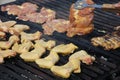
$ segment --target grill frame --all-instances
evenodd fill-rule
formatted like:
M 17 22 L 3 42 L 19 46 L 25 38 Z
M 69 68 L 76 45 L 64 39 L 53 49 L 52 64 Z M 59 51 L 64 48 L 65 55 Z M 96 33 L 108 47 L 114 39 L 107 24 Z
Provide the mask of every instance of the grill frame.
M 89 54 L 94 55 L 96 56 L 96 60 L 93 65 L 89 66 L 82 64 L 82 72 L 79 74 L 72 74 L 70 78 L 66 79 L 61 78 L 56 76 L 49 70 L 40 68 L 34 63 L 27 63 L 20 59 L 19 56 L 18 56 L 14 58 L 4 60 L 6 61 L 5 63 L 0 65 L 0 80 L 41 80 L 109 80 L 115 80 L 115 77 L 120 76 L 120 75 L 117 75 L 118 71 L 120 71 L 120 67 L 119 63 L 120 59 L 120 52 L 119 54 L 120 49 L 108 51 L 103 50 L 103 48 L 99 47 L 95 47 L 90 43 L 90 39 L 93 37 L 97 36 L 104 35 L 104 33 L 98 32 L 98 29 L 107 31 L 109 33 L 113 31 L 112 28 L 113 30 L 114 26 L 120 25 L 119 20 L 120 22 L 120 17 L 119 17 L 112 13 L 105 12 L 101 10 L 96 9 L 95 12 L 94 25 L 95 23 L 95 29 L 92 33 L 85 36 L 76 36 L 72 38 L 68 38 L 65 34 L 65 33 L 60 34 L 62 33 L 53 32 L 55 33 L 51 36 L 43 35 L 43 38 L 56 40 L 58 44 L 63 43 L 69 43 L 71 42 L 79 46 L 79 50 L 82 49 L 86 50 Z M 9 4 L 20 4 L 27 1 L 30 2 L 35 3 L 41 7 L 44 6 L 46 7 L 54 10 L 57 11 L 57 18 L 69 19 L 68 18 L 70 5 L 75 1 L 73 0 L 69 1 L 65 0 L 61 0 L 59 1 L 55 0 L 51 0 L 54 2 L 50 2 L 50 0 L 44 0 L 43 2 L 40 0 L 18 0 L 15 2 Z M 42 30 L 41 26 L 42 25 L 27 21 L 26 21 L 16 20 L 18 23 L 25 24 L 30 26 L 32 30 L 29 32 L 33 32 L 37 30 L 43 31 Z M 2 20 L 3 21 L 11 20 L 15 20 L 15 17 L 13 16 L 8 16 L 6 12 L 1 12 L 0 10 L 0 17 Z M 69 56 L 65 56 L 65 57 L 60 56 L 61 58 L 57 65 L 59 65 L 63 64 L 67 62 Z M 103 0 L 99 1 L 95 0 L 99 3 L 109 3 L 109 0 Z M 112 0 L 112 2 L 116 2 L 119 0 Z M 66 6 L 60 5 L 63 3 L 68 5 L 64 5 Z M 113 20 L 115 21 L 110 21 Z M 107 23 L 110 22 L 112 23 Z M 56 5 L 57 3 L 57 7 Z

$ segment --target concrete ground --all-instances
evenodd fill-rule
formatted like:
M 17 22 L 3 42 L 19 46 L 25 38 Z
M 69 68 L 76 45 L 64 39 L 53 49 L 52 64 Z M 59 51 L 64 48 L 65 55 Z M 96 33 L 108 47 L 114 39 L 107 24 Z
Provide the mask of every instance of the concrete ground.
M 15 0 L 0 0 L 0 5 L 3 4 L 5 4 L 10 2 L 17 1 Z

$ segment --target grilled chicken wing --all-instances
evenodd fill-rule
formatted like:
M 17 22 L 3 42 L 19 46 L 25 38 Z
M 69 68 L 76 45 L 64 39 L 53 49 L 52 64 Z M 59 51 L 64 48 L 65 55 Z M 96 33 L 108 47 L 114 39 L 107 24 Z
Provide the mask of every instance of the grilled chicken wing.
M 0 41 L 0 48 L 3 49 L 9 49 L 14 43 L 19 41 L 19 37 L 14 35 L 10 37 L 8 41 Z
M 53 48 L 51 51 L 65 55 L 67 55 L 74 52 L 75 49 L 77 49 L 79 48 L 75 45 L 71 43 L 70 44 L 66 44 L 65 46 L 65 44 L 61 44 Z
M 42 35 L 42 33 L 38 31 L 34 32 L 36 33 L 30 33 L 22 32 L 20 33 L 21 37 L 21 42 L 23 42 L 27 40 L 31 40 L 30 41 L 41 39 L 40 38 Z
M 47 57 L 38 59 L 35 60 L 36 63 L 39 67 L 44 68 L 50 69 L 54 64 L 55 66 L 56 61 L 57 63 L 59 59 L 59 55 L 55 52 L 51 51 L 49 55 Z
M 87 64 L 91 64 L 95 59 L 95 58 L 87 54 L 87 52 L 83 50 L 82 50 L 80 51 L 79 51 L 73 54 L 69 57 L 69 61 L 64 65 L 60 66 L 52 66 L 51 70 L 55 75 L 65 78 L 69 78 L 71 73 L 74 71 L 74 73 L 80 73 L 81 71 L 80 65 L 80 61 L 81 61 Z
M 10 27 L 14 26 L 16 23 L 16 21 L 8 21 L 4 22 L 0 21 L 0 31 L 4 32 L 8 32 Z
M 22 32 L 26 30 L 29 30 L 30 29 L 29 26 L 21 24 L 17 24 L 15 25 L 14 26 L 14 27 L 9 28 L 9 33 L 13 35 L 14 33 L 14 35 L 18 35 Z
M 35 42 L 48 50 L 51 50 L 56 44 L 57 43 L 53 40 L 44 41 L 43 39 L 39 39 L 41 40 L 36 40 Z
M 12 50 L 8 50 L 10 49 L 6 50 L 0 50 L 0 63 L 3 63 L 4 62 L 4 58 L 14 57 L 16 54 L 16 52 Z
M 33 43 L 30 41 L 26 41 L 28 42 L 24 42 L 21 44 L 16 43 L 12 46 L 12 50 L 13 50 L 20 54 L 24 53 L 29 52 L 29 50 L 33 47 Z
M 31 62 L 35 61 L 35 60 L 40 58 L 45 52 L 46 51 L 45 48 L 36 42 L 34 46 L 34 49 L 32 51 L 28 52 L 26 52 L 20 55 L 20 56 L 24 61 Z

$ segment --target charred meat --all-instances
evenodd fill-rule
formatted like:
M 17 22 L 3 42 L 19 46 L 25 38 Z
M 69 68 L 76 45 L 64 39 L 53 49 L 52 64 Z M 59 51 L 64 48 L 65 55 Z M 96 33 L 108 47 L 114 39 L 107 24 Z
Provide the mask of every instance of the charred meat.
M 120 29 L 118 29 L 118 30 L 111 33 L 107 34 L 104 36 L 92 38 L 91 41 L 94 46 L 101 46 L 105 48 L 105 50 L 107 50 L 116 49 L 120 47 Z

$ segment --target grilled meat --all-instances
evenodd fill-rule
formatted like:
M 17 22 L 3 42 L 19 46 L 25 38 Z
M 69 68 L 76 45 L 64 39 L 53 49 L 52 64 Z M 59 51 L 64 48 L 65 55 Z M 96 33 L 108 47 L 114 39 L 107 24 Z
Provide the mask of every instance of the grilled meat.
M 47 41 L 47 42 L 42 39 L 40 40 L 36 40 L 35 42 L 34 49 L 33 50 L 29 52 L 25 52 L 19 56 L 25 61 L 27 61 L 32 62 L 36 60 L 37 59 L 38 59 L 45 53 L 46 49 L 50 50 L 51 48 L 55 46 L 55 41 L 51 40 Z
M 7 58 L 16 56 L 16 52 L 12 50 L 6 49 L 8 50 L 0 50 L 0 63 L 3 63 L 4 62 L 4 58 Z
M 70 22 L 70 28 L 68 28 L 67 33 L 68 38 L 69 37 L 73 37 L 75 35 L 84 35 L 89 33 L 93 30 L 94 26 L 92 23 L 94 15 L 93 11 L 95 10 L 92 8 L 85 8 L 81 10 L 78 10 L 74 9 L 74 4 L 73 4 L 70 9 L 70 14 L 69 18 Z M 95 4 L 90 0 L 86 0 L 88 4 Z
M 71 73 L 72 72 L 76 73 L 80 73 L 81 71 L 80 65 L 80 61 L 82 61 L 84 63 L 89 64 L 87 65 L 92 64 L 92 62 L 96 59 L 94 57 L 89 55 L 86 51 L 82 50 L 77 52 L 76 52 L 69 57 L 69 61 L 64 65 L 60 66 L 52 66 L 51 70 L 55 75 L 65 78 L 69 78 Z
M 33 47 L 33 43 L 30 41 L 26 41 L 28 42 L 24 42 L 21 44 L 16 43 L 12 46 L 12 50 L 13 50 L 20 54 L 24 53 L 29 52 L 29 50 Z
M 46 18 L 46 22 L 49 21 L 53 20 L 53 18 L 54 20 L 56 16 L 56 12 L 50 9 L 48 9 L 44 7 L 43 7 L 40 12 L 42 15 L 43 16 Z
M 8 11 L 6 12 L 10 15 L 15 15 L 18 17 L 16 18 L 24 21 L 29 21 L 39 23 L 43 23 L 47 21 L 49 21 L 55 18 L 56 12 L 50 9 L 48 9 L 44 7 L 41 8 L 40 12 L 37 12 L 38 8 L 39 7 L 35 4 L 29 3 L 30 2 L 26 2 L 21 5 L 12 5 L 2 6 L 1 9 L 3 11 Z
M 3 6 L 1 7 L 1 11 L 7 11 L 7 14 L 9 15 L 13 14 L 11 15 L 16 15 L 20 14 L 21 10 L 21 8 L 17 5 L 6 5 L 8 6 Z
M 13 35 L 18 35 L 22 32 L 26 30 L 30 29 L 29 26 L 21 24 L 17 24 L 13 26 L 14 27 L 9 28 L 9 33 Z
M 35 60 L 40 58 L 45 52 L 46 51 L 44 47 L 42 46 L 40 46 L 42 45 L 37 43 L 37 41 L 34 46 L 34 49 L 31 51 L 30 52 L 26 52 L 20 55 L 20 56 L 24 61 L 31 62 L 35 61 Z
M 5 32 L 0 31 L 0 38 L 4 38 L 6 36 Z
M 25 15 L 19 15 L 17 18 L 21 20 L 34 22 L 38 23 L 42 23 L 41 24 L 45 22 L 49 21 L 55 18 L 56 12 L 50 9 L 48 9 L 44 7 L 43 7 L 40 12 L 28 13 Z
M 31 41 L 40 39 L 40 38 L 42 35 L 42 33 L 38 31 L 34 32 L 36 33 L 30 33 L 22 32 L 20 33 L 21 37 L 21 42 L 27 41 L 30 40 Z
M 39 67 L 44 68 L 50 69 L 54 64 L 55 66 L 56 61 L 57 63 L 59 59 L 59 55 L 55 52 L 51 51 L 49 55 L 47 57 L 38 59 L 35 60 L 36 63 Z
M 60 33 L 62 33 L 66 32 L 69 27 L 69 21 L 68 20 L 60 19 L 54 19 L 54 20 L 46 22 L 46 23 L 42 25 L 42 27 L 44 30 L 44 34 L 51 35 L 52 35 L 54 31 L 56 31 Z
M 116 49 L 120 47 L 120 29 L 118 29 L 118 30 L 111 33 L 107 34 L 104 36 L 92 38 L 91 41 L 94 46 L 101 46 L 105 48 L 105 50 L 107 50 Z
M 115 8 L 116 8 L 120 9 L 120 2 L 113 4 Z M 120 16 L 120 13 L 118 13 L 116 14 Z
M 4 32 L 8 32 L 10 27 L 14 26 L 16 23 L 16 21 L 8 21 L 4 22 L 0 21 L 0 31 Z
M 45 41 L 43 39 L 37 40 L 34 42 L 40 45 L 48 50 L 51 50 L 56 44 L 57 43 L 53 40 Z
M 10 16 L 11 14 L 14 15 L 20 16 L 21 15 L 25 15 L 29 13 L 31 13 L 37 11 L 38 6 L 35 4 L 31 4 L 33 3 L 26 2 L 26 3 L 21 4 L 23 5 L 12 5 L 2 6 L 1 9 L 3 11 L 7 11 Z
M 74 52 L 75 49 L 78 49 L 78 47 L 72 43 L 68 43 L 70 44 L 61 44 L 53 48 L 51 51 L 65 55 L 67 55 Z
M 3 49 L 8 49 L 15 43 L 19 41 L 19 37 L 14 35 L 10 37 L 8 41 L 0 41 L 0 48 Z

